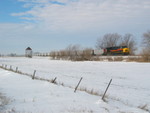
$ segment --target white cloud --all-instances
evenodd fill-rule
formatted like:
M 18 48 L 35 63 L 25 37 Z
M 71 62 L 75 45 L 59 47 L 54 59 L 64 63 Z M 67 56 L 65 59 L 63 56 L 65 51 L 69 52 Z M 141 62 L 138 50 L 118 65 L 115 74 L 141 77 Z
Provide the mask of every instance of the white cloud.
M 122 21 L 130 21 L 130 19 L 140 18 L 142 18 L 140 17 L 145 15 L 143 14 L 150 15 L 148 11 L 149 9 L 150 11 L 150 1 L 148 0 L 97 0 L 57 0 L 57 2 L 52 0 L 20 0 L 18 1 L 25 2 L 25 6 L 26 5 L 32 4 L 32 9 L 26 12 L 16 13 L 11 14 L 14 16 L 21 16 L 21 18 L 29 20 L 31 17 L 31 19 L 39 22 L 45 26 L 45 27 L 50 29 L 53 30 L 59 30 L 63 29 L 68 30 L 79 30 L 88 29 L 93 27 L 97 27 L 105 25 L 108 27 L 109 23 L 114 23 L 118 21 L 118 23 Z M 66 3 L 63 5 L 58 3 Z

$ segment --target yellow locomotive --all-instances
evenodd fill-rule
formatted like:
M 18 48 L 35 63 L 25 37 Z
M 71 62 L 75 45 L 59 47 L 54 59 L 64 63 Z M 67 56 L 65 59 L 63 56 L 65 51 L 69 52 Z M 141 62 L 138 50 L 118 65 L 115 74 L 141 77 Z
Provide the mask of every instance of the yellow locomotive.
M 126 46 L 116 46 L 114 47 L 108 47 L 104 49 L 104 51 L 103 55 L 129 55 L 130 51 L 130 49 Z

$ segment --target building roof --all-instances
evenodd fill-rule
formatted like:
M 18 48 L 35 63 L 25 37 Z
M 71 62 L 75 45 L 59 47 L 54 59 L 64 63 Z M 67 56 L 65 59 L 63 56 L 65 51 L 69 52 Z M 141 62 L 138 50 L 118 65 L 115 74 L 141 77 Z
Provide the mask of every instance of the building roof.
M 33 50 L 29 47 L 27 48 L 25 49 L 27 50 Z

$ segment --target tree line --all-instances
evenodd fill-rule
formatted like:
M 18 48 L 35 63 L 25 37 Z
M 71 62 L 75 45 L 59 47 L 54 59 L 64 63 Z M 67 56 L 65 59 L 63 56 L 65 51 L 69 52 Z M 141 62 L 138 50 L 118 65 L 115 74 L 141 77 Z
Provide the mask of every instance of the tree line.
M 92 48 L 83 48 L 79 45 L 69 45 L 69 46 L 62 50 L 56 51 L 51 51 L 50 54 L 51 58 L 54 59 L 70 60 L 76 60 L 74 61 L 85 60 L 90 60 L 92 57 L 93 56 L 91 52 L 92 52 Z
M 132 56 L 135 52 L 137 48 L 136 46 L 137 44 L 135 38 L 132 34 L 126 34 L 123 36 L 119 34 L 115 33 L 108 33 L 110 34 L 105 34 L 103 37 L 99 38 L 98 39 L 96 43 L 96 47 L 97 49 L 110 47 L 121 46 L 126 46 L 130 49 L 130 53 Z
M 121 35 L 117 33 L 108 33 L 101 37 L 97 39 L 95 47 L 97 48 L 95 49 L 102 49 L 108 47 L 123 46 L 127 46 L 130 50 L 130 55 L 134 55 L 137 49 L 138 48 L 143 48 L 141 53 L 140 54 L 146 61 L 150 61 L 150 31 L 146 31 L 148 32 L 143 33 L 141 46 L 139 47 L 137 47 L 137 43 L 136 39 L 133 35 L 129 33 L 124 35 Z M 69 45 L 69 46 L 62 50 L 56 51 L 52 51 L 50 52 L 50 56 L 54 59 L 59 59 L 76 60 L 90 60 L 92 57 L 91 50 L 94 50 L 91 48 L 83 48 L 79 45 Z

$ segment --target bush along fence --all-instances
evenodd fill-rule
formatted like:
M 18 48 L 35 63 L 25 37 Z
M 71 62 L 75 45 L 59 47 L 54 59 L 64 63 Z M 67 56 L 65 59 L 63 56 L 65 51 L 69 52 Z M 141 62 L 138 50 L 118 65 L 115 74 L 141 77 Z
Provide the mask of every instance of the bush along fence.
M 106 93 L 112 81 L 112 78 L 110 81 L 104 93 L 102 94 L 101 92 L 101 94 L 97 91 L 92 90 L 94 89 L 89 90 L 86 88 L 78 88 L 81 83 L 81 82 L 83 79 L 83 77 L 81 77 L 75 88 L 71 86 L 64 85 L 63 81 L 62 84 L 60 81 L 59 83 L 56 81 L 57 77 L 56 77 L 52 79 L 47 79 L 36 76 L 36 74 L 37 70 L 35 70 L 34 69 L 33 74 L 24 73 L 21 71 L 20 71 L 18 67 L 15 67 L 13 70 L 12 65 L 9 66 L 5 64 L 1 64 L 3 65 L 0 65 L 0 68 L 5 70 L 9 71 L 23 75 L 25 75 L 32 78 L 32 80 L 37 80 L 46 81 L 52 83 L 56 85 L 60 85 L 66 87 L 74 89 L 74 93 L 76 93 L 77 90 L 86 92 L 87 93 L 92 95 L 101 96 L 103 101 L 107 101 L 104 99 L 109 97 L 105 95 L 107 94 Z

